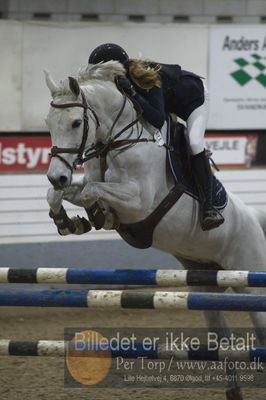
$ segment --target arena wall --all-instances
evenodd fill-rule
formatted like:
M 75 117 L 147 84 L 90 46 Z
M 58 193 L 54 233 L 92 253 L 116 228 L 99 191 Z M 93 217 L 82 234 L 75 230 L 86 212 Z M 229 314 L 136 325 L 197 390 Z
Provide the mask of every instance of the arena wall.
M 44 120 L 50 103 L 50 94 L 45 84 L 43 70 L 48 68 L 56 81 L 76 74 L 79 68 L 86 65 L 91 50 L 102 42 L 115 42 L 125 47 L 132 57 L 141 57 L 153 59 L 159 62 L 178 63 L 185 69 L 192 70 L 206 77 L 207 71 L 208 25 L 202 25 L 145 23 L 141 24 L 133 23 L 79 23 L 0 21 L 0 45 L 2 54 L 0 68 L 0 72 L 2 79 L 2 87 L 5 99 L 0 110 L 0 131 L 28 131 L 45 130 L 46 126 Z

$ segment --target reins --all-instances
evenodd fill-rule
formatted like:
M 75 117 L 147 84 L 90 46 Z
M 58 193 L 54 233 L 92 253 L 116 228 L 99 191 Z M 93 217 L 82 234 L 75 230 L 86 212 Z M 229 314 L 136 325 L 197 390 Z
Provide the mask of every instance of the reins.
M 137 117 L 132 122 L 128 124 L 112 137 L 113 131 L 125 108 L 127 97 L 125 93 L 123 93 L 123 102 L 121 107 L 107 135 L 108 139 L 106 143 L 99 142 L 92 145 L 89 149 L 85 151 L 86 143 L 88 138 L 89 128 L 89 121 L 87 111 L 88 109 L 93 115 L 95 120 L 96 128 L 97 130 L 100 125 L 98 117 L 95 111 L 88 105 L 83 91 L 81 90 L 82 103 L 78 102 L 74 102 L 59 104 L 52 102 L 50 103 L 53 108 L 66 108 L 79 107 L 83 108 L 83 132 L 81 144 L 78 148 L 66 148 L 54 146 L 51 149 L 51 157 L 58 157 L 72 172 L 79 165 L 81 165 L 85 162 L 93 158 L 101 158 L 101 173 L 103 177 L 105 171 L 106 157 L 109 151 L 123 147 L 127 145 L 132 145 L 141 142 L 155 141 L 153 140 L 139 138 L 135 139 L 125 139 L 117 140 L 122 134 L 140 121 L 142 114 L 142 110 L 138 103 L 131 98 L 130 98 L 133 103 L 137 113 Z M 65 158 L 60 155 L 65 153 L 68 154 L 77 154 L 77 157 L 72 166 L 70 164 Z
M 155 138 L 149 139 L 145 138 L 141 138 L 141 133 L 138 138 L 132 139 L 122 139 L 118 140 L 121 135 L 139 122 L 142 116 L 142 109 L 138 102 L 134 100 L 134 98 L 128 95 L 122 90 L 123 99 L 123 103 L 112 124 L 107 135 L 107 143 L 98 142 L 92 145 L 89 149 L 85 150 L 87 140 L 89 133 L 89 125 L 88 110 L 91 112 L 94 118 L 96 129 L 100 127 L 99 119 L 96 113 L 91 106 L 88 105 L 82 88 L 80 91 L 82 99 L 82 102 L 72 102 L 60 104 L 52 102 L 50 103 L 53 108 L 62 108 L 60 109 L 78 107 L 83 108 L 83 133 L 81 143 L 78 148 L 74 147 L 66 148 L 54 146 L 51 149 L 51 157 L 58 157 L 71 171 L 72 174 L 79 164 L 80 165 L 94 158 L 100 158 L 100 168 L 102 181 L 104 181 L 104 176 L 106 169 L 106 158 L 109 151 L 119 149 L 126 149 L 126 146 L 131 146 L 140 143 L 156 142 Z M 135 119 L 124 127 L 117 133 L 113 137 L 113 132 L 117 123 L 119 120 L 125 108 L 127 97 L 131 100 L 136 111 L 137 115 Z M 60 154 L 77 154 L 77 157 L 72 165 Z M 164 143 L 163 145 L 166 149 L 175 150 Z

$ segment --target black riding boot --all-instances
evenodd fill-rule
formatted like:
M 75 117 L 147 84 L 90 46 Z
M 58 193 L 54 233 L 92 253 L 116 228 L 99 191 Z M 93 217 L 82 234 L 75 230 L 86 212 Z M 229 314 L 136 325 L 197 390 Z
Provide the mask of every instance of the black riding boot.
M 201 226 L 203 231 L 210 230 L 217 227 L 223 223 L 224 219 L 220 213 L 213 207 L 212 202 L 212 189 L 213 177 L 209 161 L 204 150 L 200 153 L 191 156 L 191 160 L 192 168 L 199 194 L 200 206 L 200 220 Z

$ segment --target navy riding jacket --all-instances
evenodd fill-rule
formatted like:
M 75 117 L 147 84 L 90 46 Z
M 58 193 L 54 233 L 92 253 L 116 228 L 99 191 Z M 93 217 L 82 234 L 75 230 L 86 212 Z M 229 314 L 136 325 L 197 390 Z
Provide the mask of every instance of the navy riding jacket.
M 160 71 L 161 87 L 154 87 L 149 90 L 142 89 L 132 82 L 137 94 L 134 97 L 143 109 L 143 117 L 152 125 L 159 129 L 161 129 L 164 123 L 166 113 L 173 113 L 185 121 L 187 120 L 192 111 L 204 103 L 204 87 L 200 76 L 188 71 L 182 70 L 179 65 L 174 65 L 153 63 L 149 63 L 149 66 L 155 67 L 160 66 Z

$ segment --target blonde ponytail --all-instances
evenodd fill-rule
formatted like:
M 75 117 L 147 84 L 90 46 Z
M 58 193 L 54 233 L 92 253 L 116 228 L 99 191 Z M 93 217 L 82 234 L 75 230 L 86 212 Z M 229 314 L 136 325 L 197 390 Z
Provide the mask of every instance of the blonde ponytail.
M 138 86 L 143 89 L 149 90 L 153 87 L 160 87 L 161 85 L 160 74 L 159 75 L 160 68 L 159 66 L 154 68 L 154 67 L 149 66 L 145 61 L 138 59 L 129 59 L 128 65 L 129 71 L 129 75 L 133 82 Z

